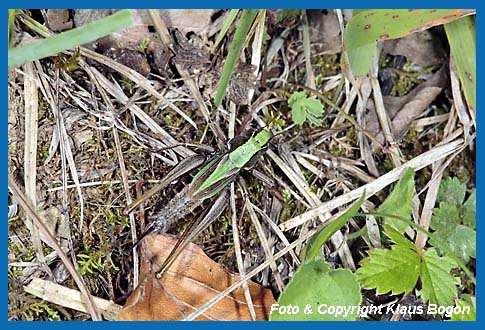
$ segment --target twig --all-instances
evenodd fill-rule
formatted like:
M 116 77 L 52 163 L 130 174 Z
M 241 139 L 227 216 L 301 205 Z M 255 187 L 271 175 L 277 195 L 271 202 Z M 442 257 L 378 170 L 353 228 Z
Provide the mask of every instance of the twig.
M 183 320 L 191 321 L 195 319 L 206 311 L 215 304 L 226 296 L 231 292 L 241 286 L 243 283 L 248 281 L 254 276 L 270 265 L 273 261 L 278 259 L 303 242 L 314 235 L 319 229 L 315 228 L 296 240 L 273 256 L 272 260 L 267 260 L 246 274 L 245 278 L 238 281 L 234 283 L 202 306 L 195 311 Z
M 464 131 L 465 143 L 470 139 L 471 122 L 467 107 L 466 106 L 461 94 L 460 85 L 459 79 L 453 62 L 453 57 L 450 63 L 450 77 L 453 100 L 458 117 L 463 126 Z
M 267 154 L 275 162 L 298 189 L 300 192 L 312 207 L 317 207 L 321 202 L 317 195 L 311 191 L 306 181 L 296 174 L 294 170 L 277 155 L 272 151 L 268 149 Z M 339 256 L 346 268 L 355 269 L 355 265 L 348 246 L 344 241 L 343 235 L 340 231 L 336 231 L 331 237 L 331 241 L 335 248 L 337 249 Z M 321 222 L 326 222 L 331 216 L 328 210 L 317 215 L 320 219 Z M 305 226 L 301 235 L 305 234 Z M 284 230 L 281 224 L 280 229 Z M 298 167 L 295 161 L 296 169 Z M 288 157 L 293 158 L 289 154 Z
M 211 120 L 211 115 L 204 101 L 199 89 L 196 84 L 193 78 L 191 78 L 189 72 L 180 65 L 179 64 L 175 64 L 177 70 L 180 74 L 186 85 L 189 89 L 196 102 L 206 121 L 211 127 L 214 133 L 218 138 L 218 143 L 220 149 L 224 148 L 222 143 L 225 139 L 219 126 Z M 161 40 L 167 48 L 172 48 L 173 42 L 169 32 L 165 24 L 161 18 L 158 10 L 148 10 L 151 18 L 154 24 L 155 29 Z
M 179 144 L 180 143 L 158 125 L 153 119 L 140 108 L 137 105 L 133 104 L 129 106 L 129 108 L 135 116 L 143 122 L 147 127 L 151 129 L 154 133 L 159 134 L 166 140 L 163 146 L 167 146 Z M 116 89 L 113 83 L 111 82 L 105 77 L 97 70 L 95 68 L 91 68 L 94 75 L 104 89 L 122 103 L 125 104 L 129 102 L 129 98 L 124 94 L 122 90 Z M 189 149 L 181 146 L 174 148 L 174 151 L 178 153 L 185 158 L 196 154 Z
M 67 197 L 66 180 L 67 175 L 65 162 L 66 160 L 64 156 L 64 150 L 60 148 L 61 155 L 62 177 L 63 181 L 62 208 L 62 221 L 67 225 L 68 237 L 67 237 L 69 249 L 73 263 L 77 268 L 76 256 L 74 252 L 73 243 L 71 235 L 71 226 L 67 211 L 68 207 Z M 34 61 L 36 66 L 40 82 L 39 87 L 50 106 L 53 115 L 56 121 L 56 126 L 58 127 L 58 102 L 55 102 L 51 87 L 42 69 L 42 67 L 39 61 Z M 46 163 L 53 157 L 58 147 L 61 143 L 61 134 L 59 129 L 54 132 L 49 151 L 49 155 Z M 78 183 L 80 183 L 75 181 L 75 185 L 78 195 L 82 197 Z M 75 170 L 73 177 L 78 174 Z
M 288 240 L 284 235 L 284 234 L 281 230 L 276 224 L 265 212 L 255 205 L 251 203 L 251 205 L 269 225 L 271 228 L 285 245 L 285 246 L 289 246 L 290 244 Z M 301 262 L 298 257 L 293 250 L 290 250 L 289 252 L 294 261 L 296 265 L 299 265 Z
M 362 78 L 357 78 L 358 80 L 362 80 L 360 90 L 359 96 L 357 102 L 356 110 L 357 122 L 366 130 L 365 118 L 366 110 L 366 106 L 372 89 L 369 78 L 364 77 Z M 369 142 L 369 141 L 362 131 L 358 131 L 358 135 L 360 152 L 363 159 L 368 169 L 369 173 L 375 177 L 379 177 L 379 172 L 375 163 Z
M 255 20 L 255 33 L 252 45 L 251 63 L 255 68 L 254 74 L 256 78 L 260 69 L 262 47 L 265 28 L 265 20 L 266 10 L 260 10 Z M 250 88 L 248 92 L 248 99 L 250 105 L 255 92 L 255 88 Z
M 444 168 L 439 166 L 443 163 L 441 160 L 433 164 L 433 173 L 426 196 L 421 214 L 420 220 L 420 224 L 424 229 L 428 229 L 431 221 L 432 213 L 436 200 Z M 420 231 L 416 235 L 415 244 L 419 249 L 424 248 L 427 239 L 427 235 Z
M 86 182 L 80 183 L 80 187 L 90 187 L 104 185 L 122 184 L 124 182 L 121 180 L 103 180 L 105 181 L 100 181 Z M 48 192 L 52 192 L 61 190 L 64 188 L 62 187 L 54 187 L 56 188 L 51 188 L 47 189 Z M 161 181 L 159 180 L 146 180 L 147 183 L 158 183 Z M 74 188 L 77 186 L 73 184 L 65 186 L 68 189 Z M 136 183 L 139 181 L 137 180 L 129 180 L 126 182 L 131 183 Z

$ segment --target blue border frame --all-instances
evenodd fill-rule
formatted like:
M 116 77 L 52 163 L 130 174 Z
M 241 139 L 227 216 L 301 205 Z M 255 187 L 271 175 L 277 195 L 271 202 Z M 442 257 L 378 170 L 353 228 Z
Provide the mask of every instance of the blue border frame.
M 473 8 L 477 9 L 477 13 L 481 12 L 481 4 L 479 0 L 467 0 L 459 1 L 441 0 L 377 1 L 342 0 L 338 1 L 317 1 L 313 0 L 293 1 L 257 0 L 250 3 L 241 0 L 231 1 L 209 0 L 197 1 L 193 0 L 163 1 L 144 0 L 140 2 L 111 0 L 102 2 L 89 0 L 82 1 L 76 0 L 67 2 L 56 0 L 32 1 L 11 1 L 5 0 L 0 2 L 4 34 L 6 36 L 7 8 L 67 8 L 95 8 L 150 8 L 286 8 Z M 84 323 L 73 321 L 66 324 L 70 328 L 92 327 L 96 328 L 131 329 L 138 326 L 147 327 L 151 329 L 183 329 L 187 327 L 194 328 L 229 327 L 233 329 L 245 329 L 249 327 L 264 329 L 288 329 L 294 327 L 325 327 L 338 328 L 358 325 L 354 323 L 338 322 L 325 323 L 293 322 L 238 322 L 194 322 L 189 324 L 180 322 L 122 322 Z M 415 322 L 410 323 L 370 322 L 359 322 L 358 326 L 365 328 L 393 328 L 416 327 L 473 328 L 478 328 L 484 320 L 481 316 L 482 306 L 480 299 L 477 304 L 477 322 Z M 1 321 L 2 326 L 13 329 L 38 328 L 57 328 L 66 326 L 65 322 L 8 322 L 7 307 L 7 250 L 7 240 L 5 240 L 3 253 L 1 255 L 1 262 L 5 267 L 4 280 L 1 284 L 1 290 L 3 295 L 2 304 L 4 315 Z M 1 195 L 3 200 L 7 201 L 7 165 L 8 140 L 7 129 L 1 131 L 2 137 L 0 146 L 4 160 L 2 164 L 4 167 L 0 174 L 0 181 L 2 185 Z M 484 211 L 482 204 L 483 200 L 480 193 L 483 177 L 481 173 L 477 170 L 477 220 Z M 477 22 L 477 59 L 480 59 L 481 49 L 480 35 L 483 30 L 478 17 Z M 482 162 L 479 150 L 483 144 L 481 134 L 477 133 L 477 152 L 476 165 L 478 169 Z M 477 61 L 477 90 L 480 91 L 482 66 L 480 61 Z M 4 65 L 4 74 L 7 78 L 7 51 L 1 53 L 1 60 Z M 4 111 L 0 112 L 2 122 L 6 125 L 8 113 L 8 103 Z M 7 237 L 7 220 L 5 216 L 1 230 L 3 237 Z M 8 102 L 7 89 L 1 89 L 1 95 L 4 102 Z M 478 127 L 481 127 L 482 117 L 478 109 L 477 114 Z M 478 93 L 477 105 L 481 104 L 483 94 Z M 480 221 L 477 221 L 478 237 L 482 230 Z M 483 245 L 478 239 L 478 255 Z M 482 262 L 477 262 L 477 267 L 480 271 Z M 3 207 L 6 216 L 6 203 Z M 481 278 L 479 270 L 477 279 Z M 477 298 L 482 296 L 477 292 Z M 477 289 L 482 288 L 478 284 Z

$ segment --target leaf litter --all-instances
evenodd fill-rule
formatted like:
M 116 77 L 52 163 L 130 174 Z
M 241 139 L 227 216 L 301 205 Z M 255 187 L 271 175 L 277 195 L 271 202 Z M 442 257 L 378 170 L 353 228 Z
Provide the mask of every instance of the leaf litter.
M 62 193 L 62 161 L 58 149 L 49 150 L 50 145 L 56 145 L 56 125 L 44 91 L 39 89 L 39 124 L 36 186 L 38 207 L 50 218 L 63 218 L 68 213 L 69 224 L 54 220 L 49 226 L 60 242 L 72 241 L 72 247 L 62 244 L 72 260 L 87 262 L 92 272 L 83 275 L 87 289 L 94 296 L 125 305 L 151 319 L 180 318 L 179 309 L 189 310 L 207 300 L 208 296 L 190 302 L 161 293 L 162 286 L 150 271 L 165 252 L 152 245 L 147 251 L 148 243 L 160 239 L 153 237 L 143 243 L 139 284 L 134 280 L 136 271 L 130 249 L 133 243 L 127 218 L 121 217 L 121 210 L 126 204 L 113 130 L 118 130 L 129 185 L 133 187 L 138 180 L 155 182 L 180 160 L 194 153 L 182 144 L 201 141 L 214 145 L 219 142 L 212 129 L 204 133 L 208 118 L 199 111 L 201 102 L 210 105 L 233 30 L 215 53 L 202 50 L 213 41 L 227 12 L 209 10 L 161 11 L 161 18 L 175 38 L 177 29 L 188 40 L 199 40 L 188 53 L 196 55 L 187 69 L 202 97 L 198 101 L 173 67 L 184 48 L 177 48 L 174 54 L 152 30 L 148 11 L 136 10 L 136 26 L 81 48 L 80 69 L 59 75 L 60 106 L 84 199 L 85 224 L 79 232 L 80 208 L 76 193 L 70 188 Z M 276 116 L 283 120 L 285 130 L 276 141 L 285 146 L 280 150 L 273 144 L 268 155 L 262 158 L 257 169 L 277 183 L 275 187 L 261 186 L 250 180 L 251 203 L 266 212 L 273 209 L 272 191 L 280 191 L 283 208 L 270 216 L 280 228 L 290 228 L 292 223 L 300 222 L 301 230 L 283 232 L 290 244 L 352 201 L 362 183 L 376 177 L 374 203 L 378 206 L 387 192 L 384 187 L 398 179 L 395 175 L 383 186 L 379 177 L 390 171 L 383 136 L 370 98 L 362 106 L 364 121 L 360 122 L 380 143 L 372 142 L 373 171 L 362 165 L 360 140 L 367 137 L 343 119 L 333 106 L 324 105 L 323 127 L 292 125 L 287 99 L 294 90 L 285 84 L 305 84 L 307 78 L 301 16 L 297 13 L 279 21 L 281 11 L 268 11 L 263 46 L 269 56 L 258 69 L 249 65 L 250 50 L 240 55 L 237 79 L 232 79 L 228 98 L 237 104 L 237 116 L 231 117 L 231 104 L 225 104 L 217 111 L 211 110 L 211 119 L 225 131 L 227 126 L 249 121 L 260 122 Z M 392 121 L 392 131 L 408 159 L 418 158 L 420 168 L 444 156 L 430 153 L 431 160 L 418 157 L 442 141 L 456 143 L 442 146 L 454 150 L 444 174 L 466 178 L 468 191 L 474 187 L 475 169 L 473 151 L 456 148 L 460 133 L 460 119 L 451 105 L 446 56 L 439 48 L 427 62 L 412 56 L 410 49 L 431 49 L 436 31 L 430 30 L 431 34 L 413 35 L 394 41 L 385 41 L 383 56 L 389 64 L 379 65 L 379 70 L 392 72 L 391 89 L 407 76 L 418 76 L 394 97 L 384 93 L 383 102 Z M 361 97 L 356 90 L 352 99 L 351 86 L 340 72 L 341 25 L 348 21 L 348 12 L 314 10 L 307 13 L 312 53 L 310 60 L 317 89 L 324 90 L 322 82 L 331 82 L 324 95 L 354 116 L 354 100 Z M 30 233 L 23 224 L 25 213 L 20 209 L 9 222 L 9 262 L 18 266 L 9 266 L 9 319 L 27 319 L 32 301 L 21 290 L 33 278 L 58 281 L 67 287 L 76 287 L 57 255 L 45 247 L 45 260 L 51 272 L 41 266 L 30 241 Z M 9 69 L 9 171 L 21 183 L 24 173 L 24 69 Z M 199 237 L 198 243 L 216 260 L 232 271 L 237 272 L 230 227 L 226 214 Z M 236 187 L 235 207 L 246 273 L 266 259 L 247 212 L 240 213 L 244 205 Z M 343 230 L 328 248 L 327 257 L 341 265 L 359 264 L 361 258 L 351 253 L 361 240 L 346 240 L 344 235 L 358 230 L 364 223 L 358 221 Z M 249 288 L 258 319 L 268 319 L 269 291 L 249 283 Z M 49 319 L 49 309 L 59 310 L 62 319 L 87 319 L 85 312 L 74 312 L 46 301 L 36 319 Z M 68 10 L 74 27 L 107 15 L 110 11 L 86 10 Z M 288 255 L 275 261 L 285 284 L 298 264 Z M 38 73 L 56 91 L 56 77 L 52 59 L 40 60 L 43 71 Z M 157 203 L 171 197 L 172 192 L 167 191 L 145 203 L 144 213 L 137 213 L 137 217 L 148 218 L 155 212 Z M 64 13 L 48 10 L 51 30 L 62 30 L 70 24 Z M 146 300 L 162 298 L 172 303 L 171 316 L 160 316 Z M 278 294 L 273 270 L 266 270 L 253 278 Z M 229 295 L 219 303 L 229 312 L 228 304 L 247 310 L 247 295 L 237 290 L 237 306 Z M 201 256 L 199 249 L 192 245 L 187 253 L 205 262 L 196 267 L 216 269 L 220 267 Z M 230 316 L 209 310 L 203 313 L 211 319 L 239 318 L 251 319 L 248 313 Z M 16 41 L 21 36 L 37 36 L 22 20 L 18 20 Z M 191 287 L 214 285 L 218 292 L 225 290 L 211 279 L 197 279 Z M 418 171 L 417 189 L 424 188 L 430 178 L 428 171 Z M 285 249 L 288 243 L 271 242 L 274 253 Z M 244 91 L 255 88 L 255 94 L 249 105 Z M 326 152 L 333 156 L 330 162 L 318 161 Z M 196 269 L 187 271 L 190 276 L 204 274 Z M 221 269 L 220 276 L 227 278 L 236 278 Z M 355 168 L 341 167 L 339 163 L 352 164 Z M 63 196 L 67 197 L 67 211 L 62 204 Z M 163 149 L 176 143 L 174 150 Z M 69 188 L 74 180 L 68 174 Z M 9 207 L 15 205 L 14 199 L 9 199 Z M 405 141 L 411 141 L 414 148 L 409 148 Z M 176 286 L 168 289 L 173 292 L 181 288 Z M 251 70 L 259 70 L 253 78 Z M 72 227 L 69 235 L 65 225 Z M 319 35 L 321 28 L 328 32 Z

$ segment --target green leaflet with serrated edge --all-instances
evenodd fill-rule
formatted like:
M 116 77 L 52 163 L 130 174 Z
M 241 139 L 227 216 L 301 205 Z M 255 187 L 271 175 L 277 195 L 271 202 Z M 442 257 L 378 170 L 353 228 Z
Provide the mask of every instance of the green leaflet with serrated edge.
M 359 306 L 361 302 L 361 295 L 360 288 L 354 274 L 349 269 L 330 269 L 329 265 L 324 261 L 320 259 L 306 262 L 301 265 L 293 277 L 285 290 L 278 299 L 278 306 L 298 306 L 299 313 L 295 314 L 281 314 L 273 311 L 270 315 L 270 321 L 293 320 L 355 320 L 358 311 L 357 307 L 346 315 L 341 315 L 337 317 L 328 313 L 324 314 L 318 312 L 320 306 L 321 311 L 328 309 L 332 306 Z M 308 312 L 308 307 L 311 307 L 312 313 L 305 313 L 305 308 Z
M 451 269 L 457 267 L 457 265 L 451 258 L 438 256 L 434 248 L 430 248 L 424 253 L 421 274 L 422 289 L 416 292 L 422 299 L 426 303 L 436 304 L 442 306 L 450 306 L 454 305 L 454 299 L 457 295 L 457 287 L 460 283 L 459 278 L 453 277 L 450 273 Z

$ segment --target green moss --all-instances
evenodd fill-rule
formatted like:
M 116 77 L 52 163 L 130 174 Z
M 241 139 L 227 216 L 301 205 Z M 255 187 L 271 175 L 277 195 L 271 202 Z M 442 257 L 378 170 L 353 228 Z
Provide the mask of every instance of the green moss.
M 394 167 L 391 156 L 388 152 L 385 156 L 385 159 L 383 165 L 386 173 L 387 172 L 388 172 L 395 168 Z
M 391 92 L 391 96 L 402 96 L 407 94 L 417 85 L 423 81 L 423 79 L 418 78 L 424 74 L 433 72 L 437 68 L 433 67 L 424 68 L 420 71 L 412 71 L 412 67 L 413 63 L 408 60 L 403 66 L 402 70 L 394 70 L 397 74 L 398 78 L 394 83 Z
M 8 278 L 9 280 L 16 279 L 22 276 L 23 276 L 21 267 L 8 267 Z
M 41 300 L 38 301 L 33 303 L 23 305 L 20 311 L 20 315 L 21 314 L 25 320 L 44 320 L 59 321 L 60 317 L 58 312 L 49 306 L 48 302 Z
M 403 75 L 398 75 L 398 78 L 393 84 L 390 95 L 393 96 L 402 96 L 408 94 L 413 88 L 417 83 L 417 80 L 411 76 Z
M 349 139 L 354 143 L 357 145 L 358 145 L 358 135 L 354 126 L 350 126 L 346 131 L 346 134 Z
M 404 136 L 403 141 L 405 143 L 413 144 L 417 142 L 419 137 L 419 131 L 413 127 L 409 129 L 408 133 Z
M 315 63 L 316 67 L 320 70 L 317 74 L 317 79 L 320 79 L 320 85 L 323 79 L 321 78 L 335 75 L 341 72 L 340 63 L 340 59 L 338 54 L 323 54 L 317 56 Z
M 185 119 L 184 119 L 174 111 L 167 109 L 162 118 L 163 118 L 165 125 L 177 128 L 182 126 L 185 122 Z
M 145 52 L 145 51 L 148 47 L 150 43 L 150 39 L 145 39 L 141 41 L 138 46 L 137 49 L 143 52 Z
M 339 156 L 345 156 L 346 151 L 347 150 L 340 145 L 336 144 L 329 148 L 329 152 L 333 155 L 338 157 Z
M 264 189 L 263 183 L 259 180 L 253 177 L 251 177 L 251 178 L 248 185 L 248 191 L 251 197 L 251 200 L 260 200 L 261 194 L 263 193 Z
M 88 249 L 81 253 L 77 254 L 77 256 L 79 267 L 78 272 L 79 270 L 80 275 L 87 275 L 89 274 L 94 275 L 97 273 L 101 273 L 106 275 L 110 275 L 119 271 L 119 269 L 114 263 L 111 256 L 111 246 L 108 244 L 102 244 L 99 249 Z M 97 281 L 93 279 L 93 282 Z
M 103 213 L 105 217 L 107 224 L 111 226 L 118 226 L 122 228 L 119 228 L 120 231 L 129 226 L 129 217 L 122 215 L 120 208 L 116 210 L 116 213 L 113 213 L 112 209 L 104 209 Z
M 134 91 L 134 82 L 130 80 L 126 79 L 127 80 L 122 79 L 118 81 L 123 89 L 123 90 L 127 91 L 127 96 L 129 97 L 133 95 Z
M 129 149 L 125 152 L 130 155 L 134 155 L 142 158 L 146 157 L 146 152 L 141 148 L 134 145 L 130 145 Z
M 299 19 L 302 13 L 302 9 L 281 9 L 283 10 L 278 10 L 276 13 L 276 19 L 278 23 L 283 23 L 286 21 L 291 21 Z
M 283 192 L 284 205 L 280 216 L 280 223 L 284 222 L 291 218 L 293 214 L 297 213 L 298 205 L 296 201 L 289 191 L 285 189 Z
M 49 154 L 50 143 L 39 143 L 37 149 L 37 157 L 36 161 L 38 165 L 43 165 L 45 161 L 46 161 Z

